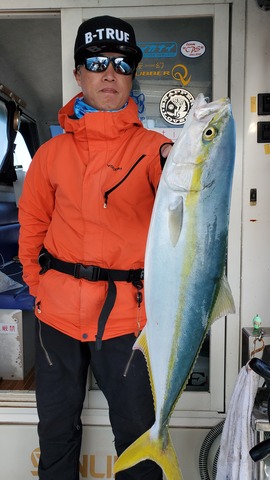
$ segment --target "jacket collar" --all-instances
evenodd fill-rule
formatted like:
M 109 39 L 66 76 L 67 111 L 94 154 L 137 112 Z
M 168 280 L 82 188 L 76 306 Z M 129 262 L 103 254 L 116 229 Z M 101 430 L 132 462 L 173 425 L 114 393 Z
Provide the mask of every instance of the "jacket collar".
M 115 138 L 119 138 L 119 135 L 129 129 L 135 127 L 142 127 L 142 124 L 138 118 L 138 112 L 137 107 L 132 98 L 129 98 L 127 107 L 116 112 L 98 112 L 86 113 L 82 118 L 78 119 L 74 116 L 74 104 L 78 95 L 77 95 L 64 106 L 60 109 L 58 117 L 60 125 L 64 129 L 66 133 L 72 133 L 76 135 L 77 140 L 84 140 L 88 139 L 99 141 L 109 140 Z

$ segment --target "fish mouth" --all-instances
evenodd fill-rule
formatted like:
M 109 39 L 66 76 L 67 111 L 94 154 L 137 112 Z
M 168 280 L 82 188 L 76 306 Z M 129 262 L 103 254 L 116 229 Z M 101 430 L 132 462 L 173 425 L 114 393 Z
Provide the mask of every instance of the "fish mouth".
M 231 111 L 231 105 L 230 100 L 227 96 L 218 100 L 214 101 L 210 103 L 205 103 L 204 105 L 200 105 L 198 109 L 195 109 L 194 115 L 196 119 L 200 120 L 205 118 L 209 116 L 213 116 L 213 120 L 217 120 L 223 116 L 226 111 Z

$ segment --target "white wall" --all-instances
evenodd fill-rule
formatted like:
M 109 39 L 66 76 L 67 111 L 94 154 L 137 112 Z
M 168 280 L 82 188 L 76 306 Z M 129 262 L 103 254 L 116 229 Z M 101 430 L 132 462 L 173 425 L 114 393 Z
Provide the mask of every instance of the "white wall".
M 244 108 L 245 114 L 243 143 L 244 147 L 243 168 L 243 227 L 242 250 L 241 322 L 242 326 L 252 326 L 252 318 L 258 313 L 261 317 L 263 326 L 270 327 L 270 315 L 269 311 L 270 299 L 270 146 L 262 143 L 257 143 L 257 121 L 270 121 L 270 116 L 257 116 L 257 93 L 270 93 L 270 12 L 259 9 L 255 0 L 247 0 L 247 26 L 245 84 L 245 101 Z M 257 205 L 250 206 L 250 188 L 257 188 Z

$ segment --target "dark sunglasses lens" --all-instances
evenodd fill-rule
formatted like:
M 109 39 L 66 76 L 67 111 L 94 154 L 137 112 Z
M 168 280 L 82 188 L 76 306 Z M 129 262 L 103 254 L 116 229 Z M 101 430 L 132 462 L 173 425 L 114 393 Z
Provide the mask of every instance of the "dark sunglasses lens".
M 112 63 L 115 70 L 118 74 L 127 75 L 132 74 L 135 70 L 135 64 L 133 60 L 128 58 L 120 57 L 90 57 L 84 59 L 84 63 L 85 67 L 88 71 L 95 72 L 102 72 L 107 69 L 110 62 Z
M 132 74 L 135 70 L 135 66 L 134 62 L 130 59 L 126 58 L 115 58 L 113 62 L 114 64 L 115 71 L 120 74 L 127 75 L 128 75 Z
M 91 58 L 87 58 L 84 60 L 86 69 L 92 72 L 101 72 L 106 70 L 108 66 L 109 62 L 109 59 L 106 57 L 89 57 Z

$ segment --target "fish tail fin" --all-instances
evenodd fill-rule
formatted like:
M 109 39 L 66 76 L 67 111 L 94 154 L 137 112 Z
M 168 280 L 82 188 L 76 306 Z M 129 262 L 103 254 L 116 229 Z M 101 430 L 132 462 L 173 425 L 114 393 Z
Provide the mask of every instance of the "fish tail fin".
M 148 430 L 123 452 L 117 460 L 114 466 L 114 473 L 130 468 L 143 460 L 152 460 L 160 466 L 166 476 L 167 480 L 183 480 L 183 478 L 179 466 L 177 457 L 168 430 L 166 434 L 166 446 L 163 447 L 162 437 L 155 438 L 151 438 L 151 430 Z

